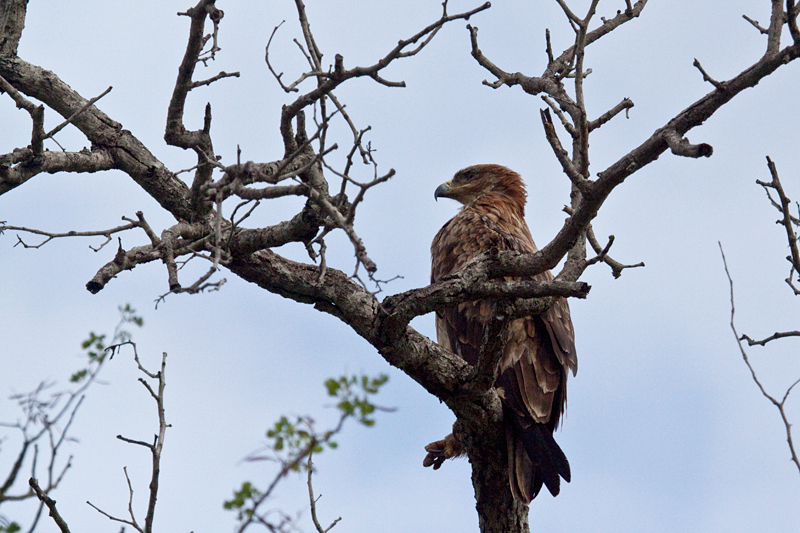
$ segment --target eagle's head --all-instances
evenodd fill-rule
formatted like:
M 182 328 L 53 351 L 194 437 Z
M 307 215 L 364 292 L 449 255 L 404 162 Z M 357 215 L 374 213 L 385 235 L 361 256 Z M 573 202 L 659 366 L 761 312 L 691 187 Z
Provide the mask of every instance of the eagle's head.
M 500 198 L 524 206 L 526 193 L 524 185 L 519 174 L 503 166 L 494 164 L 482 164 L 468 167 L 457 172 L 452 179 L 438 186 L 434 194 L 435 199 L 440 197 L 451 198 L 465 205 L 470 204 L 480 197 L 489 196 L 499 199 Z

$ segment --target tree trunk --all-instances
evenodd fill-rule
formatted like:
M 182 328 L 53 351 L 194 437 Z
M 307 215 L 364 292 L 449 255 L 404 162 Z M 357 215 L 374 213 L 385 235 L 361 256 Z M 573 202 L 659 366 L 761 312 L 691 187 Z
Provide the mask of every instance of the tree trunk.
M 24 25 L 28 0 L 2 0 L 0 3 L 0 55 L 16 56 L 19 42 Z
M 461 415 L 454 426 L 454 432 L 466 450 L 472 469 L 472 478 L 481 533 L 529 533 L 528 519 L 529 509 L 528 505 L 514 498 L 509 484 L 506 436 L 499 397 L 495 393 L 490 393 L 487 401 L 477 401 Z
M 529 506 L 515 499 L 510 491 L 507 469 L 506 451 L 504 446 L 501 450 L 481 450 L 483 457 L 475 458 L 471 457 L 473 487 L 475 491 L 476 507 L 479 517 L 479 525 L 481 533 L 529 533 L 528 516 Z

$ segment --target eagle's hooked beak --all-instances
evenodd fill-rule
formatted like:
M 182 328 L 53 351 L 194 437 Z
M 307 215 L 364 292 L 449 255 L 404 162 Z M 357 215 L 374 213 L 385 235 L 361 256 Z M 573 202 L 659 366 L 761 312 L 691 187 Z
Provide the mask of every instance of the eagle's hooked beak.
M 434 193 L 434 197 L 437 202 L 439 197 L 449 197 L 449 193 L 452 188 L 452 181 L 449 181 L 442 184 L 437 187 Z

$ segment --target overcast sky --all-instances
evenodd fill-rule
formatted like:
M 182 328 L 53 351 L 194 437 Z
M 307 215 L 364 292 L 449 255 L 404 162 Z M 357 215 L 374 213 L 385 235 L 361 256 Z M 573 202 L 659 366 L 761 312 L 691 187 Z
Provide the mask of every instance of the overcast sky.
M 731 334 L 729 290 L 717 243 L 722 242 L 736 286 L 738 328 L 755 337 L 798 328 L 797 302 L 784 282 L 788 272 L 786 240 L 756 179 L 769 180 L 765 156 L 774 158 L 790 198 L 800 197 L 797 117 L 800 64 L 790 64 L 739 96 L 688 137 L 714 146 L 713 157 L 696 161 L 667 154 L 628 179 L 606 202 L 593 226 L 600 240 L 616 235 L 611 255 L 622 262 L 647 264 L 614 280 L 605 265 L 594 266 L 583 278 L 593 286 L 588 300 L 571 302 L 581 371 L 570 381 L 569 412 L 556 438 L 570 460 L 573 478 L 556 499 L 544 492 L 530 505 L 533 531 L 790 531 L 800 522 L 800 476 L 791 461 L 778 411 L 759 395 Z M 398 411 L 379 415 L 375 428 L 345 427 L 338 450 L 317 456 L 315 485 L 321 522 L 343 517 L 335 532 L 478 531 L 468 461 L 451 461 L 435 472 L 421 467 L 424 445 L 449 433 L 453 414 L 335 318 L 269 293 L 223 272 L 229 282 L 215 294 L 169 296 L 155 311 L 153 301 L 167 290 L 166 270 L 157 262 L 123 273 L 95 296 L 84 285 L 113 256 L 114 247 L 91 251 L 103 239 L 61 240 L 32 251 L 13 246 L 17 237 L 11 231 L 0 238 L 0 421 L 14 421 L 21 415 L 7 396 L 34 388 L 42 379 L 62 383 L 82 364 L 80 343 L 90 331 L 110 333 L 117 321 L 117 306 L 129 302 L 144 317 L 145 327 L 134 334 L 145 363 L 155 369 L 162 351 L 168 352 L 166 406 L 168 422 L 155 531 L 230 532 L 235 517 L 221 505 L 245 479 L 263 487 L 275 472 L 273 464 L 241 462 L 264 443 L 264 432 L 282 414 L 310 414 L 323 429 L 335 419 L 322 385 L 325 378 L 346 373 L 389 373 L 390 379 L 377 401 Z M 469 55 L 469 34 L 461 20 L 444 28 L 420 55 L 389 67 L 383 77 L 407 81 L 406 89 L 390 89 L 365 79 L 347 83 L 338 93 L 358 127 L 373 126 L 369 135 L 382 171 L 397 170 L 393 180 L 370 191 L 355 223 L 382 277 L 404 276 L 386 287 L 387 294 L 428 284 L 429 243 L 436 232 L 458 209 L 454 201 L 433 201 L 433 189 L 459 169 L 477 163 L 501 163 L 521 173 L 529 189 L 527 219 L 536 241 L 543 246 L 562 225 L 570 187 L 545 140 L 538 116 L 544 102 L 515 88 L 490 89 L 480 83 L 489 76 Z M 640 17 L 588 48 L 587 108 L 593 119 L 628 96 L 635 104 L 627 121 L 622 115 L 591 136 L 593 174 L 617 160 L 711 88 L 691 64 L 696 57 L 713 78 L 726 80 L 758 60 L 766 41 L 741 15 L 768 22 L 769 0 L 651 1 Z M 50 1 L 31 1 L 18 55 L 53 72 L 88 99 L 114 87 L 98 104 L 174 171 L 192 167 L 194 155 L 163 143 L 166 110 L 188 30 L 187 2 Z M 190 93 L 186 127 L 200 128 L 205 102 L 212 102 L 214 147 L 228 165 L 241 145 L 243 160 L 272 161 L 282 156 L 278 124 L 281 105 L 289 101 L 264 65 L 264 47 L 274 26 L 286 20 L 274 38 L 271 59 L 287 80 L 301 73 L 305 62 L 291 39 L 301 37 L 293 2 L 218 1 L 223 10 L 218 61 L 198 70 L 197 79 L 237 69 L 242 75 Z M 73 531 L 119 531 L 119 527 L 87 506 L 86 499 L 112 514 L 125 515 L 128 495 L 122 468 L 129 467 L 140 521 L 145 513 L 149 462 L 147 450 L 117 441 L 116 434 L 147 441 L 158 428 L 153 403 L 141 385 L 130 353 L 121 353 L 103 370 L 103 384 L 91 389 L 74 423 L 73 466 L 54 498 Z M 107 229 L 140 209 L 158 233 L 174 222 L 124 174 L 115 171 L 88 175 L 41 175 L 0 198 L 0 221 L 53 231 Z M 307 2 L 311 25 L 326 62 L 341 52 L 346 66 L 372 64 L 396 44 L 439 17 L 440 1 L 374 2 L 348 1 Z M 540 75 L 546 63 L 544 32 L 549 27 L 557 52 L 570 45 L 573 35 L 555 1 L 501 2 L 474 18 L 483 52 L 504 70 Z M 779 396 L 800 374 L 796 340 L 749 352 L 768 390 Z M 29 143 L 30 117 L 3 94 L 0 100 L 0 154 Z M 303 478 L 288 478 L 269 507 L 301 514 L 302 529 L 312 531 Z M 263 204 L 251 223 L 273 223 L 297 211 L 300 199 Z M 328 241 L 330 264 L 349 272 L 353 267 L 352 248 L 341 236 Z M 0 453 L 0 478 L 7 472 L 19 441 L 11 431 Z M 78 151 L 86 140 L 71 126 L 57 136 L 64 148 Z M 4 505 L 0 515 L 28 524 L 30 507 Z M 597 15 L 611 18 L 625 2 L 604 0 Z M 435 335 L 430 314 L 411 323 L 423 334 Z M 800 423 L 800 399 L 789 400 L 789 416 Z M 146 242 L 143 234 L 125 234 L 125 248 Z M 450 4 L 451 13 L 480 5 L 461 0 Z M 48 109 L 46 130 L 63 120 Z M 295 259 L 304 258 L 297 246 L 284 251 Z M 43 516 L 42 532 L 57 531 Z M 570 3 L 581 13 L 589 1 Z M 183 279 L 204 271 L 200 264 Z

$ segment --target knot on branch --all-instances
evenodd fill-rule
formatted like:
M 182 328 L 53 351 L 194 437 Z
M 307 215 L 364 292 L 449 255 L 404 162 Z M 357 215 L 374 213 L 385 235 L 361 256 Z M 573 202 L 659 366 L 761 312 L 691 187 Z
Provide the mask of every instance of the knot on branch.
M 673 154 L 680 156 L 693 158 L 706 157 L 710 157 L 713 153 L 713 147 L 707 143 L 693 144 L 686 138 L 677 133 L 674 129 L 668 129 L 663 132 L 663 137 Z
M 206 10 L 212 22 L 217 23 L 224 17 L 224 11 L 217 8 L 214 4 L 210 4 L 206 6 Z

